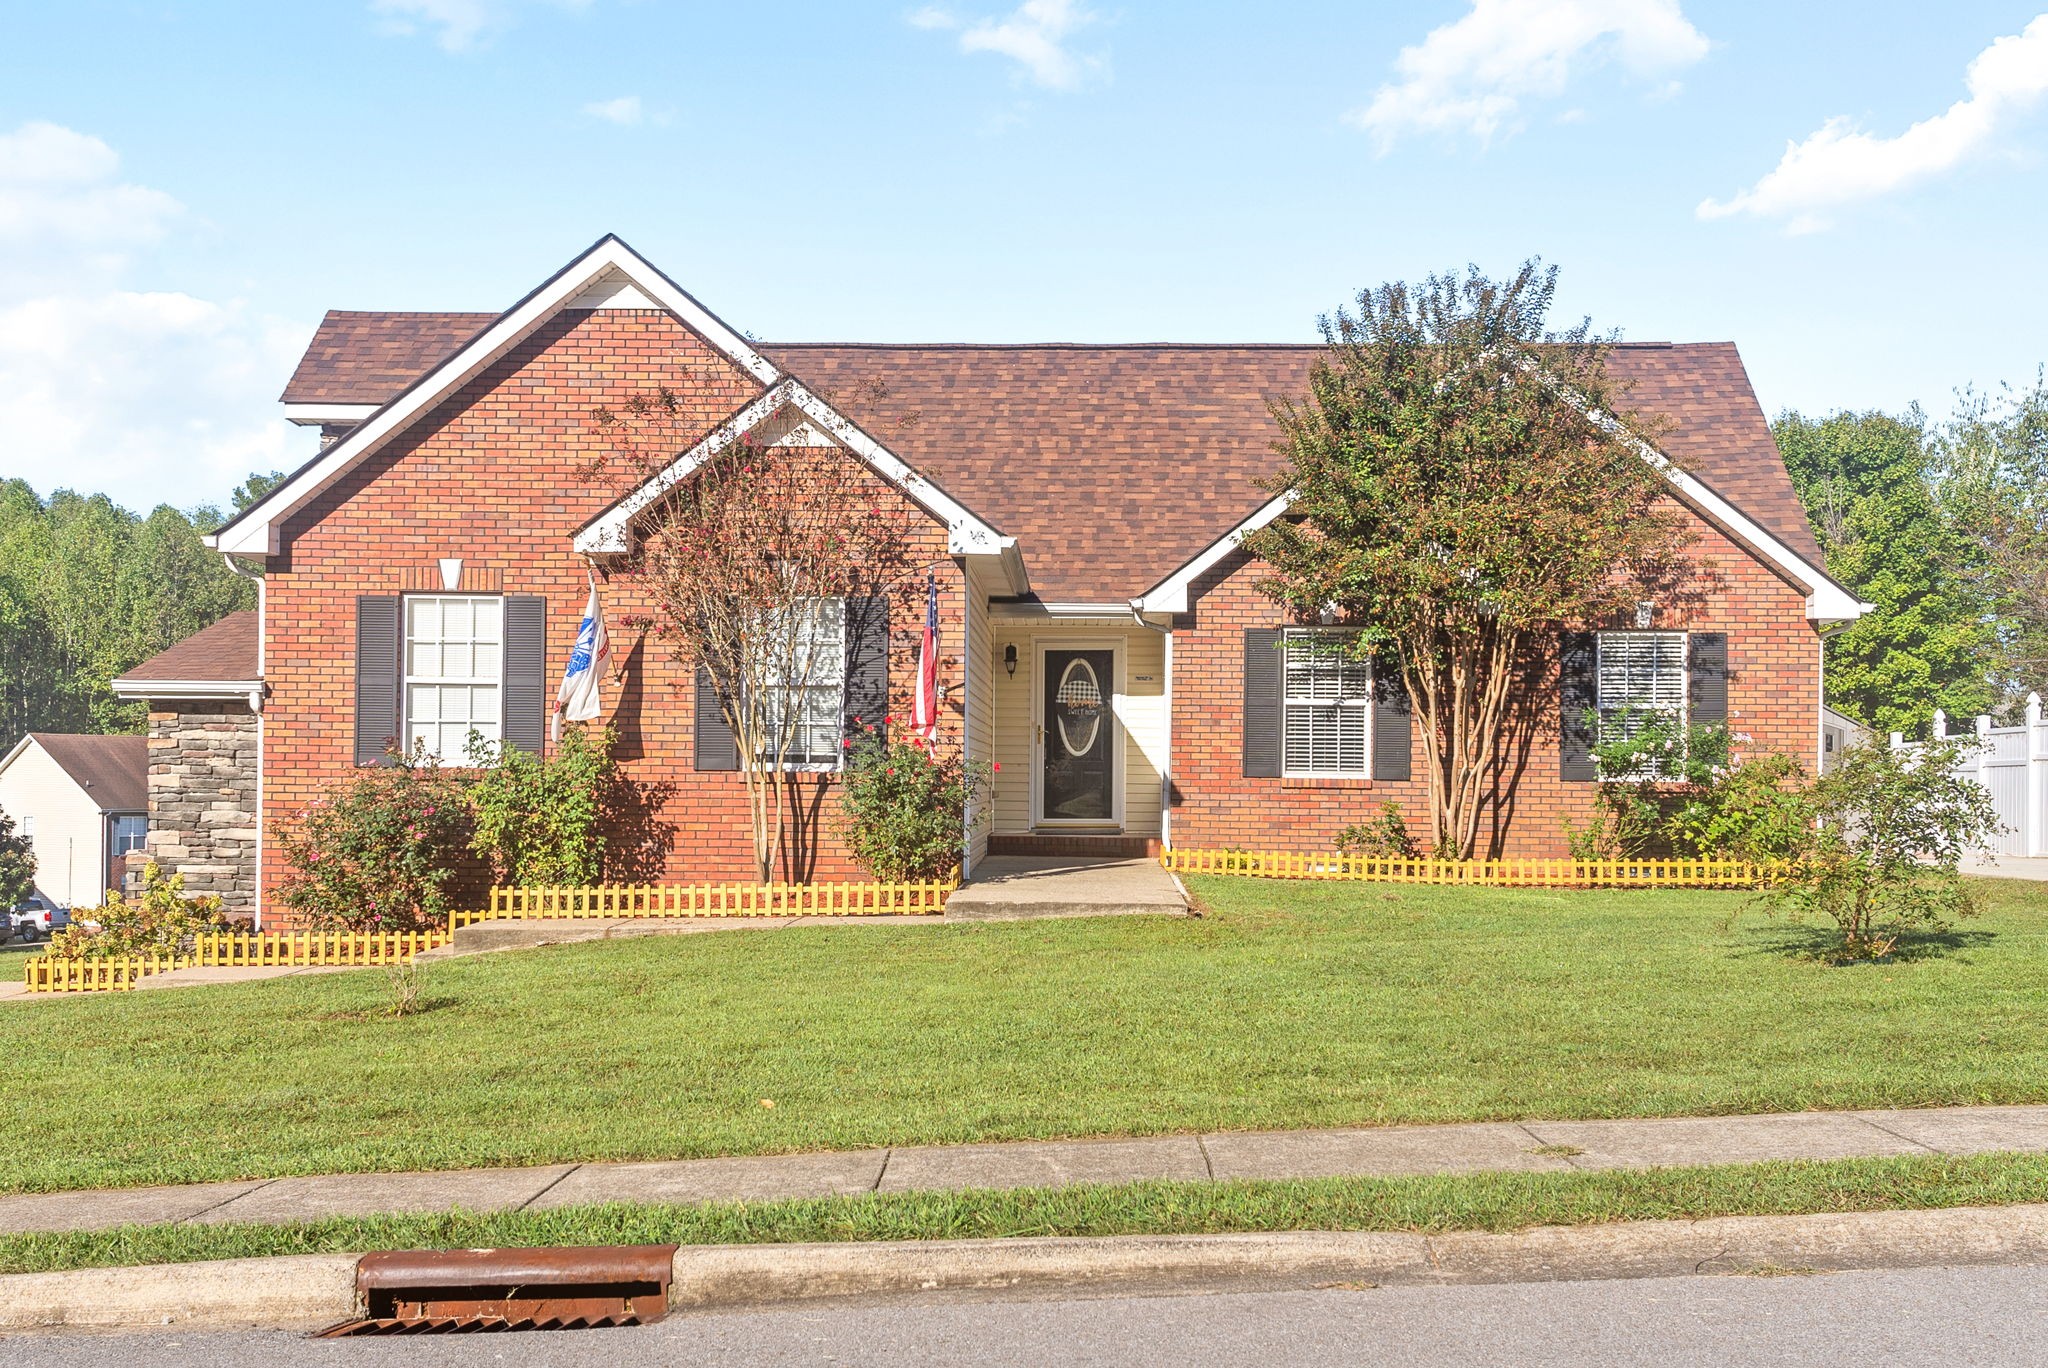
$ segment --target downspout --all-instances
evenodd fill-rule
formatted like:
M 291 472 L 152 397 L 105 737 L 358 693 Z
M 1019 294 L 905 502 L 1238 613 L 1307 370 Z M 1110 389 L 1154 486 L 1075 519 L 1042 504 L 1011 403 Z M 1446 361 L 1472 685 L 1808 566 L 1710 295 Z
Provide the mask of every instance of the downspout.
M 264 825 L 265 751 L 264 691 L 267 679 L 267 580 L 264 575 L 251 571 L 240 565 L 233 556 L 223 552 L 222 559 L 231 572 L 256 584 L 258 599 L 258 638 L 257 687 L 250 693 L 248 701 L 255 719 L 257 734 L 255 813 L 256 825 L 254 884 L 252 909 L 254 930 L 261 932 L 263 919 L 265 830 Z
M 963 773 L 973 758 L 970 742 L 973 734 L 974 695 L 972 662 L 976 652 L 972 629 L 973 578 L 966 559 L 955 559 L 962 573 L 962 731 Z M 974 859 L 973 829 L 980 810 L 977 806 L 965 811 L 960 882 L 965 883 L 971 878 Z
M 1134 621 L 1141 627 L 1160 633 L 1162 637 L 1165 717 L 1165 764 L 1159 777 L 1159 804 L 1162 850 L 1171 849 L 1171 818 L 1173 735 L 1173 654 L 1174 634 L 1171 627 L 1160 627 L 1146 620 L 1137 600 L 1132 600 L 1129 605 Z

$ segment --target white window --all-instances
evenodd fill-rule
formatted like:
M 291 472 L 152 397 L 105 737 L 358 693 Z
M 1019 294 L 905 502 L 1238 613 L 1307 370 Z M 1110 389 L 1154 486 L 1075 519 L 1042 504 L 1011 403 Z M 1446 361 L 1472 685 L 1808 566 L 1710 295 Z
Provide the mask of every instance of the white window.
M 35 818 L 33 814 L 24 814 L 20 820 L 18 834 L 23 839 L 33 839 L 35 832 Z
M 1601 632 L 1597 638 L 1597 694 L 1601 741 L 1626 740 L 1654 719 L 1667 717 L 1681 727 L 1685 726 L 1687 702 L 1686 636 L 1685 632 Z
M 145 844 L 147 829 L 146 817 L 138 815 L 119 815 L 113 819 L 113 855 L 119 857 L 141 849 Z
M 794 612 L 788 630 L 772 637 L 771 656 L 762 674 L 766 690 L 762 721 L 767 761 L 786 734 L 790 739 L 783 763 L 790 766 L 838 768 L 842 759 L 842 709 L 846 671 L 843 599 L 812 600 Z
M 1355 654 L 1356 632 L 1288 629 L 1283 636 L 1283 669 L 1284 775 L 1304 777 L 1365 777 L 1369 774 L 1371 725 L 1371 672 L 1369 662 Z
M 408 748 L 423 747 L 426 753 L 449 763 L 462 763 L 472 731 L 488 741 L 499 741 L 502 730 L 503 647 L 501 598 L 476 596 L 409 596 L 405 601 L 405 735 Z

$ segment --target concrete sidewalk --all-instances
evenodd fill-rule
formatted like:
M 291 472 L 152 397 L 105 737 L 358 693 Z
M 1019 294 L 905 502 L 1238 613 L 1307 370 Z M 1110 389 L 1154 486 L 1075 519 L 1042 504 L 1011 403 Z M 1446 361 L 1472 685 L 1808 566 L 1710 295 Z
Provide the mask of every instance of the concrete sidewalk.
M 1177 880 L 1155 859 L 1051 856 L 987 856 L 975 865 L 973 878 L 949 897 L 945 917 L 950 921 L 1133 915 L 1187 915 L 1190 906 Z
M 869 1151 L 414 1173 L 328 1175 L 162 1187 L 0 1197 L 0 1234 L 100 1229 L 131 1223 L 281 1223 L 330 1217 L 464 1210 L 482 1212 L 604 1203 L 674 1204 L 978 1188 L 1050 1187 L 1157 1179 L 1218 1180 L 1641 1168 L 1898 1155 L 2048 1152 L 2048 1105 L 1636 1120 L 1500 1123 L 879 1149 Z

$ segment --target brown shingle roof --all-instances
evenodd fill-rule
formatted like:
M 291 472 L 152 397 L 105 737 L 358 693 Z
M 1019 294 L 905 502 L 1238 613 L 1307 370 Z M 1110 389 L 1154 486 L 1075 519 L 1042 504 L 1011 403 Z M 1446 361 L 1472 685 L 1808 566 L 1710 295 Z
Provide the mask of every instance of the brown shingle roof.
M 883 442 L 1004 533 L 1020 537 L 1035 590 L 1048 600 L 1134 597 L 1194 557 L 1271 497 L 1252 483 L 1278 468 L 1269 399 L 1302 393 L 1320 347 L 1192 345 L 1078 346 L 769 346 L 771 358 L 839 404 Z M 1628 386 L 1628 406 L 1666 421 L 1659 444 L 1670 456 L 1818 567 L 1820 554 L 1733 343 L 1619 346 L 1610 361 L 1610 375 Z
M 1300 393 L 1320 348 L 1312 345 L 766 345 L 770 359 L 811 385 L 990 524 L 1021 540 L 1034 587 L 1047 600 L 1104 600 L 1134 597 L 1172 573 L 1266 501 L 1252 482 L 1277 468 L 1269 398 Z M 1819 551 L 1733 343 L 1623 345 L 1614 352 L 1610 372 L 1630 387 L 1628 406 L 1665 421 L 1658 443 L 1670 456 L 1817 567 Z M 418 379 L 496 315 L 333 313 L 329 313 L 285 395 L 287 402 L 383 403 Z
M 138 735 L 105 735 L 33 733 L 29 734 L 102 811 L 139 812 L 147 809 L 147 767 L 146 738 Z
M 489 313 L 328 311 L 281 397 L 283 403 L 383 404 L 460 347 L 499 315 Z
M 251 609 L 232 613 L 121 675 L 123 682 L 194 681 L 244 682 L 259 679 L 258 614 Z

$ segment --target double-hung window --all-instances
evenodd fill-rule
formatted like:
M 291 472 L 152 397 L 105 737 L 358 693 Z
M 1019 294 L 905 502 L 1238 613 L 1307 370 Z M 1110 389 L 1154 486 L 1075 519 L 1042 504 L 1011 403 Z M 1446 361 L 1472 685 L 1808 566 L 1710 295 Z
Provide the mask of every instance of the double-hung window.
M 787 738 L 784 765 L 809 768 L 838 768 L 842 758 L 842 708 L 846 678 L 845 605 L 840 598 L 812 599 L 794 609 L 780 629 L 769 636 L 769 656 L 762 674 L 764 688 L 762 733 L 767 753 L 761 758 L 773 762 L 773 750 Z
M 117 815 L 112 822 L 113 856 L 119 857 L 141 849 L 146 844 L 147 818 L 141 815 Z
M 1371 747 L 1371 670 L 1368 661 L 1356 654 L 1357 632 L 1290 628 L 1282 635 L 1283 775 L 1290 777 L 1368 777 Z
M 1597 708 L 1599 716 L 1599 740 L 1603 743 L 1628 740 L 1652 724 L 1667 721 L 1682 729 L 1687 721 L 1687 635 L 1683 632 L 1657 631 L 1616 631 L 1597 634 Z
M 417 595 L 405 598 L 404 685 L 405 734 L 408 749 L 419 749 L 445 763 L 463 763 L 471 732 L 492 743 L 501 740 L 503 712 L 503 601 L 499 597 L 466 595 L 431 596 Z

